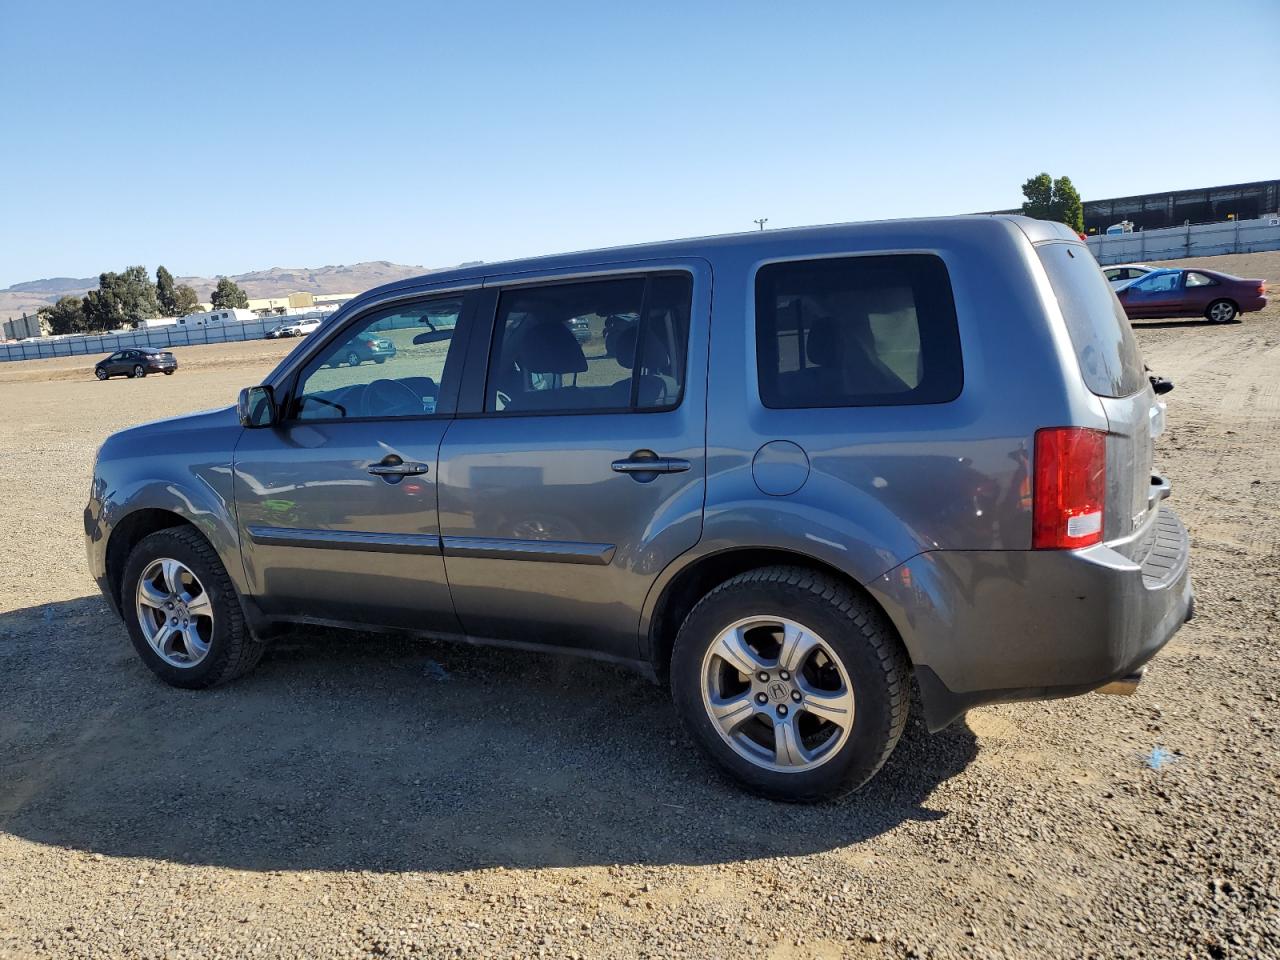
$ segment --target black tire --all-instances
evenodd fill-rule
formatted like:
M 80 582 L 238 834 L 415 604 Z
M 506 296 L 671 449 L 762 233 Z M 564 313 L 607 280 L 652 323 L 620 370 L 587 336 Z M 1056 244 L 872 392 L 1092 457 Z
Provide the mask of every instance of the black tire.
M 347 363 L 349 367 L 355 367 L 361 365 L 361 357 L 354 351 L 350 351 L 347 356 Z
M 1212 323 L 1223 324 L 1230 323 L 1236 320 L 1238 316 L 1238 306 L 1232 301 L 1224 299 L 1214 300 L 1206 309 L 1204 317 Z
M 385 357 L 376 357 L 375 360 L 376 364 L 381 365 L 385 363 L 387 358 Z
M 134 365 L 131 376 L 133 378 L 142 378 L 146 376 L 146 369 L 141 365 Z
M 95 368 L 95 376 L 100 382 L 109 379 L 109 375 L 105 369 L 101 368 Z
M 167 369 L 163 371 L 166 376 L 171 376 L 176 371 L 173 369 Z
M 232 582 L 213 548 L 201 534 L 188 526 L 160 530 L 147 536 L 134 547 L 125 565 L 121 589 L 121 608 L 131 641 L 143 661 L 156 675 L 172 686 L 189 689 L 204 689 L 228 682 L 250 671 L 261 658 L 265 646 L 251 635 Z M 207 591 L 214 610 L 213 631 L 207 655 L 195 666 L 178 668 L 168 663 L 154 652 L 144 636 L 135 611 L 135 597 L 139 578 L 150 563 L 161 557 L 169 557 L 187 565 Z
M 702 750 L 735 780 L 754 792 L 779 801 L 808 802 L 835 799 L 862 787 L 881 767 L 895 748 L 906 724 L 910 698 L 909 665 L 894 628 L 873 602 L 836 580 L 804 568 L 776 566 L 749 571 L 732 578 L 708 593 L 692 610 L 677 634 L 671 662 L 671 692 L 686 729 Z M 854 720 L 847 739 L 829 759 L 810 770 L 782 773 L 756 764 L 728 746 L 709 716 L 702 701 L 703 661 L 708 649 L 724 626 L 754 615 L 783 616 L 817 632 L 838 657 L 848 676 L 855 700 Z

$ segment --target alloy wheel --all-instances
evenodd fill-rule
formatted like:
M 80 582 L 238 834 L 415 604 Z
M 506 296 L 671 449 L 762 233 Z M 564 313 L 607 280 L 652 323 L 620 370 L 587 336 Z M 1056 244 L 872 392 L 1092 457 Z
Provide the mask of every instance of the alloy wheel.
M 1235 316 L 1235 309 L 1230 303 L 1223 301 L 1219 301 L 1211 306 L 1209 313 L 1211 321 L 1218 323 L 1225 323 L 1230 321 Z
M 722 738 L 737 754 L 759 767 L 777 772 L 798 773 L 816 768 L 837 754 L 851 734 L 855 713 L 854 695 L 847 671 L 832 648 L 816 633 L 793 620 L 772 616 L 755 616 L 732 623 L 718 634 L 703 657 L 702 696 L 706 712 Z
M 169 558 L 161 558 L 153 561 L 146 567 L 138 581 L 136 592 L 136 615 L 144 637 L 153 651 L 167 663 L 177 668 L 190 668 L 200 663 L 208 653 L 214 626 L 213 607 L 209 595 L 191 569 L 179 561 Z

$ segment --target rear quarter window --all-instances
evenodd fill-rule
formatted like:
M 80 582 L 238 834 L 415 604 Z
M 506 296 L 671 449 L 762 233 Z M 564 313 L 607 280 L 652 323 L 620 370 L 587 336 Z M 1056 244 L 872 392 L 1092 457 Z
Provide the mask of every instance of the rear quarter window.
M 1122 397 L 1132 395 L 1144 386 L 1143 362 L 1129 321 L 1092 255 L 1085 246 L 1075 243 L 1044 243 L 1036 248 L 1062 313 L 1084 382 L 1093 394 L 1105 397 Z
M 941 259 L 926 253 L 781 262 L 760 267 L 756 277 L 756 331 L 759 392 L 764 405 L 771 408 L 803 408 L 921 404 L 953 401 L 961 391 L 963 376 L 958 329 L 949 276 Z

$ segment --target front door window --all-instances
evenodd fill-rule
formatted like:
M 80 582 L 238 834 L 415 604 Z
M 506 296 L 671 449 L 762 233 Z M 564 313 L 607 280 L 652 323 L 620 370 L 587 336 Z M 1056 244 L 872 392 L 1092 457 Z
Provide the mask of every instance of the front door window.
M 441 408 L 440 397 L 449 364 L 457 321 L 463 305 L 459 296 L 383 311 L 353 326 L 324 349 L 301 374 L 292 405 L 292 418 L 300 420 L 374 419 L 429 416 L 453 412 Z

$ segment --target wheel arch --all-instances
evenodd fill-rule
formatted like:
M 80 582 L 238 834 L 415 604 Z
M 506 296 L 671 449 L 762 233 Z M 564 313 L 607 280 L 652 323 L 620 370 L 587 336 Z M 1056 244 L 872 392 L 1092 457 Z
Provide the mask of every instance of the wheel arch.
M 745 546 L 726 549 L 694 557 L 669 576 L 661 587 L 655 590 L 655 597 L 642 625 L 643 657 L 660 679 L 666 677 L 676 634 L 680 625 L 699 600 L 718 585 L 739 574 L 755 569 L 772 566 L 801 567 L 834 579 L 864 598 L 883 614 L 909 662 L 911 657 L 897 624 L 874 594 L 855 578 L 827 561 L 793 549 L 765 546 Z
M 1231 305 L 1235 316 L 1239 316 L 1241 312 L 1240 303 L 1232 296 L 1219 296 L 1211 300 L 1205 309 L 1204 314 L 1207 318 L 1213 308 L 1217 303 L 1224 302 Z
M 147 536 L 160 530 L 178 527 L 184 527 L 199 531 L 190 519 L 171 510 L 151 507 L 138 509 L 121 518 L 113 528 L 107 542 L 105 570 L 112 600 L 119 611 L 123 609 L 120 592 L 121 582 L 128 557 L 138 543 Z

